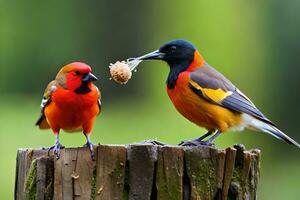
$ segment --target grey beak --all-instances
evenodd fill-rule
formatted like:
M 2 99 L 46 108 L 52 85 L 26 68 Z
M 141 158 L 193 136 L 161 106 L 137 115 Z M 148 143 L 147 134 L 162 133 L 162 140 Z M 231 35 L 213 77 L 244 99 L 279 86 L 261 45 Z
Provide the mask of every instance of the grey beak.
M 87 82 L 85 83 L 89 82 L 98 80 L 98 79 L 94 74 L 90 73 L 87 74 L 83 77 L 82 82 Z
M 159 51 L 160 50 L 156 50 L 152 52 L 145 55 L 141 56 L 135 59 L 142 60 L 161 60 L 163 59 L 165 54 Z

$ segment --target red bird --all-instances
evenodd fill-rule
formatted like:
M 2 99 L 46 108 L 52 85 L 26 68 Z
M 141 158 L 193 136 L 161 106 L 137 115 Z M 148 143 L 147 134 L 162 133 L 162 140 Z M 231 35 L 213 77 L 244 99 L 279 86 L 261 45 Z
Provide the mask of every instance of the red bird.
M 162 60 L 168 63 L 170 70 L 167 80 L 167 92 L 176 109 L 185 117 L 192 122 L 209 130 L 206 134 L 199 138 L 189 141 L 182 142 L 181 145 L 210 145 L 214 139 L 222 133 L 231 130 L 242 130 L 245 128 L 266 132 L 277 138 L 294 145 L 300 148 L 300 145 L 277 128 L 276 125 L 263 115 L 256 107 L 248 97 L 239 90 L 226 78 L 223 75 L 207 64 L 196 48 L 189 42 L 182 40 L 175 40 L 167 43 L 162 46 L 158 50 L 140 57 L 136 59 L 143 60 Z M 215 134 L 206 141 L 202 140 L 213 134 Z
M 91 82 L 97 80 L 96 76 L 92 74 L 92 70 L 90 66 L 84 63 L 75 62 L 62 67 L 54 80 L 49 83 L 44 93 L 41 105 L 41 115 L 36 124 L 41 129 L 47 129 L 51 128 L 55 136 L 55 145 L 49 148 L 54 150 L 55 155 L 59 158 L 60 149 L 63 148 L 59 140 L 59 131 L 62 129 L 68 132 L 83 131 L 87 141 L 85 145 L 90 149 L 92 158 L 94 155 L 93 145 L 90 139 L 96 116 L 101 112 L 100 92 L 96 86 Z

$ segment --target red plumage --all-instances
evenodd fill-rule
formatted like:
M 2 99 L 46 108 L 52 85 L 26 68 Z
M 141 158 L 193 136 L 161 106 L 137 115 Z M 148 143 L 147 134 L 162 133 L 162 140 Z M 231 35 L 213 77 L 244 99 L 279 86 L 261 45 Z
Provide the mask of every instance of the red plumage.
M 96 116 L 100 113 L 100 92 L 96 86 L 91 82 L 98 79 L 91 73 L 92 71 L 91 67 L 83 63 L 76 62 L 65 66 L 59 71 L 55 79 L 49 83 L 45 91 L 41 106 L 42 110 L 41 116 L 37 123 L 37 124 L 41 129 L 50 128 L 56 136 L 56 143 L 54 147 L 58 156 L 60 146 L 58 135 L 61 129 L 70 132 L 78 131 L 82 130 L 87 139 L 87 144 L 93 152 L 92 144 L 89 138 L 91 134 Z

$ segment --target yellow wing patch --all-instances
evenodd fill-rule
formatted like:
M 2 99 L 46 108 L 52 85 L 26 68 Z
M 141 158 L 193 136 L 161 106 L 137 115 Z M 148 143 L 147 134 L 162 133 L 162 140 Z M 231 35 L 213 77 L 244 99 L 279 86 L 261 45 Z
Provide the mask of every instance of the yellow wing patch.
M 195 88 L 195 89 L 200 90 L 203 95 L 207 98 L 217 103 L 221 101 L 232 94 L 232 92 L 230 91 L 225 91 L 219 88 L 220 89 L 216 89 L 204 88 L 199 85 L 199 84 L 192 80 L 191 79 L 189 83 Z

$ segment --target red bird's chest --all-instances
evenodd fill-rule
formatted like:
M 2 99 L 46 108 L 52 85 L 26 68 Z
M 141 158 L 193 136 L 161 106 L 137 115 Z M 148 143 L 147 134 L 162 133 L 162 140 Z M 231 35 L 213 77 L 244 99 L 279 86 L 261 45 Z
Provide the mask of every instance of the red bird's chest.
M 98 98 L 98 96 L 96 92 L 94 91 L 92 91 L 86 94 L 78 94 L 72 91 L 66 90 L 58 90 L 53 94 L 52 99 L 52 101 L 59 107 L 62 109 L 67 110 L 73 110 L 78 112 L 78 111 L 87 109 L 97 102 Z
M 92 91 L 88 93 L 84 94 L 78 94 L 72 91 L 61 89 L 57 89 L 53 95 L 52 94 L 51 102 L 45 109 L 45 114 L 48 121 L 52 126 L 55 126 L 69 131 L 73 131 L 81 129 L 84 124 L 96 117 L 96 115 L 100 112 L 98 102 L 99 95 L 97 91 Z

